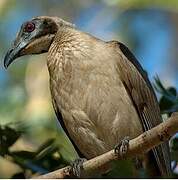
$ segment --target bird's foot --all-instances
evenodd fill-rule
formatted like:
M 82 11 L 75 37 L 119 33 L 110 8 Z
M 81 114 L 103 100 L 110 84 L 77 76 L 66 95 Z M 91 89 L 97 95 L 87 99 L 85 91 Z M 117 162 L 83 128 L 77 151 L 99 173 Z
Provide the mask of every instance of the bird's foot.
M 81 170 L 83 169 L 83 163 L 87 160 L 84 158 L 78 158 L 71 163 L 72 171 L 73 175 L 79 178 L 80 178 L 81 174 Z
M 124 139 L 116 145 L 114 149 L 114 153 L 117 155 L 119 155 L 123 157 L 125 157 L 123 156 L 127 153 L 129 146 L 129 142 L 130 138 L 127 136 L 125 137 L 124 138 Z

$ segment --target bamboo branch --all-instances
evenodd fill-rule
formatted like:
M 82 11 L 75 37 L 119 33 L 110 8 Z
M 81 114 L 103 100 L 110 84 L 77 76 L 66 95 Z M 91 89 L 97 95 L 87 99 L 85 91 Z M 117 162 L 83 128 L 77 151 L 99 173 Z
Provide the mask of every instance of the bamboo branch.
M 154 147 L 157 146 L 167 140 L 172 136 L 178 131 L 178 111 L 177 113 L 173 113 L 171 117 L 166 120 L 166 121 L 151 129 L 147 131 L 135 138 L 129 141 L 129 147 L 127 152 L 124 158 L 128 158 L 137 156 L 138 155 L 143 154 L 147 152 Z M 95 170 L 101 167 L 111 161 L 123 159 L 123 157 L 114 153 L 114 148 L 113 150 L 94 158 L 84 162 L 83 167 L 83 171 L 87 172 L 90 171 Z M 50 179 L 55 178 L 63 178 L 72 176 L 71 172 L 71 168 L 72 167 L 68 166 L 63 168 L 44 175 L 39 176 L 38 178 L 42 178 L 46 179 L 46 178 Z

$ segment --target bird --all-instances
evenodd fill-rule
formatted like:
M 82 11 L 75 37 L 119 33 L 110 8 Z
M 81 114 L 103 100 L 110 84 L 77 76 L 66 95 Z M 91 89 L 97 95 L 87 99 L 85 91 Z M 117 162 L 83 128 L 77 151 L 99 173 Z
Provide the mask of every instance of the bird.
M 50 88 L 53 107 L 57 117 L 62 127 L 78 153 L 79 157 L 90 159 L 109 151 L 126 137 L 133 138 L 154 127 L 162 122 L 159 106 L 154 90 L 148 78 L 147 74 L 131 51 L 121 42 L 115 40 L 107 41 L 102 40 L 86 32 L 81 31 L 73 24 L 58 17 L 44 16 L 37 16 L 23 23 L 17 35 L 10 48 L 7 52 L 4 59 L 4 65 L 6 69 L 16 58 L 27 55 L 47 53 L 47 65 L 49 73 Z M 149 177 L 169 177 L 171 173 L 170 162 L 170 155 L 168 142 L 165 142 L 137 158 L 141 161 L 141 166 L 145 169 Z

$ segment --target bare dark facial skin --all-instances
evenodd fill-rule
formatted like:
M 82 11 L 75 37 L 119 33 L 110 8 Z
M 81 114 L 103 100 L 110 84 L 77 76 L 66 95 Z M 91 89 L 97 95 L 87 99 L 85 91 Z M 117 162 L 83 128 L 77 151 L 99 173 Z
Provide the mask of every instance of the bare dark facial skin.
M 52 36 L 50 35 L 54 35 L 57 31 L 57 27 L 53 22 L 49 20 L 41 19 L 35 18 L 37 19 L 33 19 L 30 21 L 26 21 L 28 22 L 23 23 L 18 34 L 16 38 L 12 44 L 12 46 L 8 51 L 4 59 L 4 67 L 6 68 L 17 58 L 21 56 L 29 54 L 30 53 L 26 51 L 24 54 L 24 49 L 28 46 L 29 48 L 30 44 L 33 44 L 34 46 L 34 42 L 37 43 L 34 47 L 38 47 L 36 46 L 38 45 L 42 47 L 37 49 L 39 50 L 37 51 L 34 50 L 35 53 L 33 54 L 37 54 L 47 52 L 47 50 L 46 48 L 44 49 L 42 44 L 39 43 L 43 43 L 50 43 L 51 41 Z M 31 47 L 30 47 L 31 49 L 33 48 Z M 44 36 L 44 40 L 43 38 Z

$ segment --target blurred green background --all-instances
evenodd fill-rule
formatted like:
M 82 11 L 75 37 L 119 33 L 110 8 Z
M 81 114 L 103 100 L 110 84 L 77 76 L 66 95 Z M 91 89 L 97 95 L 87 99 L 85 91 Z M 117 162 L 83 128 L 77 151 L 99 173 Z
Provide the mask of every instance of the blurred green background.
M 0 0 L 0 57 L 1 61 L 0 68 L 0 141 L 0 178 L 20 177 L 30 177 L 35 174 L 40 173 L 45 173 L 63 166 L 67 164 L 76 157 L 76 153 L 56 120 L 50 98 L 48 79 L 49 79 L 46 64 L 46 55 L 41 55 L 22 57 L 6 71 L 3 67 L 3 59 L 5 54 L 21 25 L 25 21 L 35 16 L 45 15 L 54 16 L 58 16 L 75 24 L 80 29 L 90 33 L 104 40 L 119 40 L 128 46 L 134 53 L 144 68 L 148 73 L 149 78 L 153 82 L 154 75 L 158 75 L 165 87 L 172 85 L 176 88 L 178 83 L 178 49 L 178 1 L 176 0 L 79 0 Z M 173 97 L 177 98 L 177 92 L 175 92 Z M 163 97 L 158 93 L 158 98 Z M 176 152 L 173 159 L 177 158 Z M 8 143 L 11 138 L 12 142 Z

